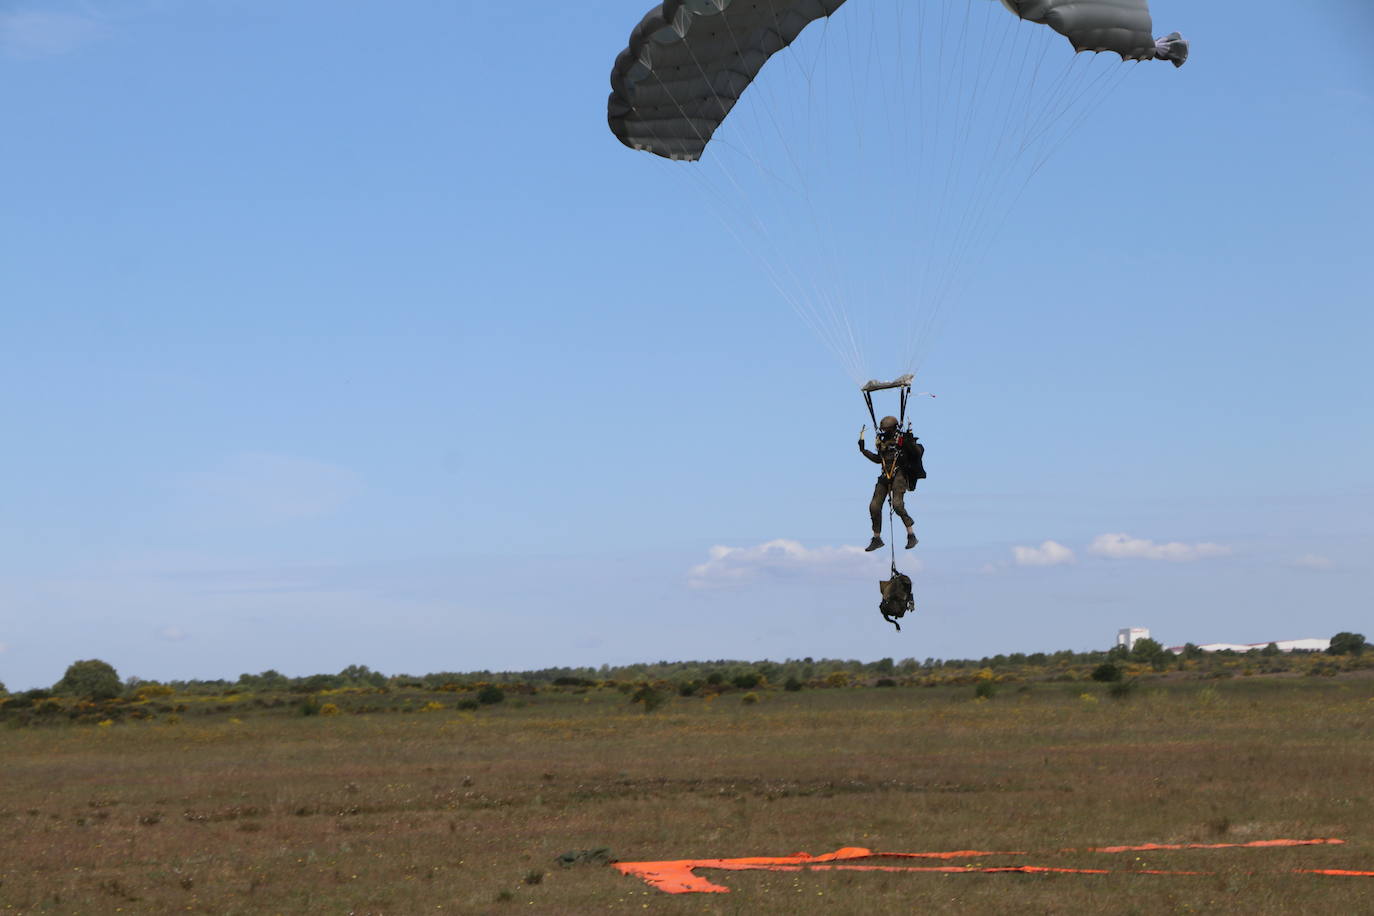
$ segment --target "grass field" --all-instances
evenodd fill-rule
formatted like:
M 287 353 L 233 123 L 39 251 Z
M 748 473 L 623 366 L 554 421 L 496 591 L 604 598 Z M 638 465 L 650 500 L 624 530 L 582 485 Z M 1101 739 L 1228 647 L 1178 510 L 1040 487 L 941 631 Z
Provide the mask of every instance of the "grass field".
M 752 705 L 735 694 L 674 699 L 650 714 L 614 689 L 548 690 L 474 710 L 455 710 L 452 695 L 415 696 L 413 714 L 362 713 L 301 716 L 295 704 L 263 709 L 231 697 L 204 711 L 123 724 L 0 728 L 0 912 L 387 913 L 459 912 L 906 913 L 1277 913 L 1374 911 L 1374 878 L 1294 874 L 1296 868 L 1374 869 L 1374 678 L 1357 673 L 1327 678 L 1275 677 L 1159 683 L 1117 700 L 1096 684 L 1033 684 L 978 700 L 969 686 L 763 691 Z M 859 872 L 703 872 L 731 893 L 669 896 L 601 864 L 557 865 L 557 855 L 603 847 L 623 861 L 827 853 L 848 845 L 893 852 L 981 849 L 1032 853 L 975 862 L 1112 869 L 1109 875 L 952 874 Z M 1104 853 L 1065 850 L 1143 843 L 1231 843 L 1320 836 L 1344 839 L 1343 846 Z M 1208 872 L 1189 876 L 1130 874 L 1145 869 Z

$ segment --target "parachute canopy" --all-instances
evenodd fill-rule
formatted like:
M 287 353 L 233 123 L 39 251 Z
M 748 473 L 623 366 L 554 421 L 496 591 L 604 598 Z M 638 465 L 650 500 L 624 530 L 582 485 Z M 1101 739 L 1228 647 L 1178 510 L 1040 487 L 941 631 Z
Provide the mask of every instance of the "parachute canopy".
M 669 0 L 650 11 L 633 31 L 627 48 L 619 54 L 612 72 L 608 116 L 611 130 L 625 145 L 671 159 L 699 160 L 717 129 L 772 55 L 792 44 L 807 26 L 836 12 L 847 0 Z M 1148 0 L 999 0 L 1013 16 L 1048 26 L 1066 37 L 1076 51 L 1115 52 L 1124 60 L 1164 59 L 1180 67 L 1187 57 L 1188 44 L 1177 32 L 1160 39 L 1153 38 Z
M 643 201 L 643 228 L 674 263 L 717 271 L 738 297 L 744 283 L 766 280 L 833 354 L 866 397 L 893 388 L 910 395 L 910 378 L 872 382 L 919 371 L 950 313 L 974 282 L 1001 283 L 1037 247 L 1053 252 L 1056 239 L 1039 231 L 1020 236 L 1003 257 L 986 264 L 995 239 L 1029 182 L 1127 78 L 1147 86 L 1161 82 L 1160 68 L 1136 66 L 1147 59 L 1183 63 L 1188 45 L 1177 33 L 1155 40 L 1148 0 L 667 0 L 642 18 L 612 68 L 608 124 L 622 144 L 653 155 L 626 158 L 624 192 Z M 1105 196 L 1085 180 L 1063 188 L 1065 199 L 1085 199 L 1119 210 L 1122 195 L 1148 199 L 1148 175 L 1114 170 Z M 1097 139 L 1106 155 L 1117 143 L 1156 143 L 1168 132 L 1141 129 L 1140 96 L 1109 115 L 1117 133 Z M 723 232 L 698 224 L 665 188 L 663 180 L 686 183 L 691 196 L 716 212 Z M 1006 307 L 1035 307 L 1034 291 L 1014 292 Z M 741 256 L 755 259 L 758 271 L 733 274 L 730 263 Z

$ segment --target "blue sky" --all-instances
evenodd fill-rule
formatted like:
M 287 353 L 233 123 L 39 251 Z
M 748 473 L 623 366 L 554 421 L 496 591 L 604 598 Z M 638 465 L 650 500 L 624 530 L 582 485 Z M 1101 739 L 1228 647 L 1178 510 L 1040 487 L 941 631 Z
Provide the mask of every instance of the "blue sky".
M 5 112 L 0 197 L 0 410 L 7 432 L 0 462 L 0 680 L 12 690 L 53 683 L 73 659 L 98 657 L 139 678 L 230 677 L 271 668 L 302 675 L 362 663 L 390 673 L 728 657 L 952 657 L 1107 645 L 1119 626 L 1149 626 L 1166 643 L 1292 638 L 1370 629 L 1374 503 L 1370 375 L 1374 116 L 1373 18 L 1363 2 L 1152 3 L 1158 32 L 1181 29 L 1194 43 L 1188 66 L 1142 65 L 1030 184 L 929 348 L 915 417 L 931 476 L 912 499 L 922 545 L 899 560 L 917 579 L 918 616 L 897 635 L 876 614 L 881 559 L 861 556 L 874 469 L 853 448 L 866 414 L 851 381 L 725 233 L 694 186 L 617 143 L 605 127 L 607 72 L 649 0 L 535 6 L 413 0 L 377 8 L 320 2 L 0 0 L 0 104 Z M 858 175 L 856 193 L 880 206 L 884 190 Z M 683 240 L 705 240 L 710 256 L 693 257 Z

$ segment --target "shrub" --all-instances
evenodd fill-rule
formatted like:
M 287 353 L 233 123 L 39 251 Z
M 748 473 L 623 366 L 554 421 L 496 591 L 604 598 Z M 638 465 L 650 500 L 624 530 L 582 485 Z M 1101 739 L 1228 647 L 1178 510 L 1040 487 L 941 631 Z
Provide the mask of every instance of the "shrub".
M 878 687 L 896 687 L 897 683 L 894 679 L 885 677 L 877 679 L 875 686 Z
M 168 686 L 155 683 L 147 683 L 138 685 L 135 696 L 139 700 L 144 701 L 152 699 L 171 696 L 175 694 L 175 690 Z
M 713 686 L 720 685 L 724 680 L 724 676 L 719 672 L 712 672 L 706 679 L 707 683 Z
M 678 694 L 683 697 L 690 697 L 695 695 L 700 686 L 697 682 L 685 682 L 678 685 Z
M 802 690 L 803 686 L 802 682 L 794 676 L 787 679 L 784 685 L 784 690 L 791 692 L 796 692 Z
M 63 678 L 53 687 L 53 693 L 93 700 L 113 699 L 123 693 L 123 685 L 115 669 L 108 664 L 97 659 L 73 662 L 66 671 Z
M 502 689 L 494 685 L 488 684 L 480 689 L 476 694 L 476 698 L 479 703 L 483 705 L 491 705 L 502 702 L 505 698 L 505 694 Z
M 1108 687 L 1108 694 L 1113 698 L 1119 700 L 1129 698 L 1136 690 L 1139 682 L 1134 678 L 1127 680 L 1118 680 L 1110 683 Z
M 996 693 L 996 687 L 992 681 L 982 679 L 977 682 L 975 689 L 975 697 L 982 699 L 991 699 Z
M 732 682 L 735 687 L 743 690 L 751 690 L 759 686 L 761 680 L 759 675 L 753 672 L 749 672 L 737 676 L 732 679 Z
M 751 693 L 744 694 L 741 698 L 741 703 L 744 705 L 752 705 L 759 702 L 758 694 L 750 692 Z
M 319 715 L 323 709 L 322 705 L 316 697 L 309 697 L 304 700 L 299 708 L 300 714 L 307 717 L 312 716 Z
M 475 710 L 479 708 L 481 704 L 476 699 L 470 698 L 465 698 L 460 700 L 455 704 L 457 709 L 467 711 Z
M 640 686 L 631 699 L 631 703 L 643 703 L 645 713 L 650 713 L 662 706 L 666 699 L 663 693 L 655 689 L 652 685 L 645 684 Z
M 1332 638 L 1330 645 L 1326 651 L 1332 655 L 1350 655 L 1361 656 L 1367 645 L 1366 637 L 1362 634 L 1347 632 L 1341 632 Z
M 1122 669 L 1117 665 L 1109 661 L 1101 664 L 1094 668 L 1091 674 L 1091 679 L 1100 682 L 1118 682 L 1122 680 L 1123 674 Z

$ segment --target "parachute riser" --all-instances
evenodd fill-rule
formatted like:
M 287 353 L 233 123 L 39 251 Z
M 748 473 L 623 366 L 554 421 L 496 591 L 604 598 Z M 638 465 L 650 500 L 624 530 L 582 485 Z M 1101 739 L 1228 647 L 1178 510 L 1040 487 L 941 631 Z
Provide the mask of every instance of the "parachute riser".
M 914 377 L 911 373 L 889 382 L 880 382 L 872 379 L 861 388 L 869 414 L 873 422 L 876 434 L 880 427 L 872 397 L 874 392 L 884 390 L 899 389 L 899 429 L 907 425 L 907 410 L 911 394 L 911 387 Z

